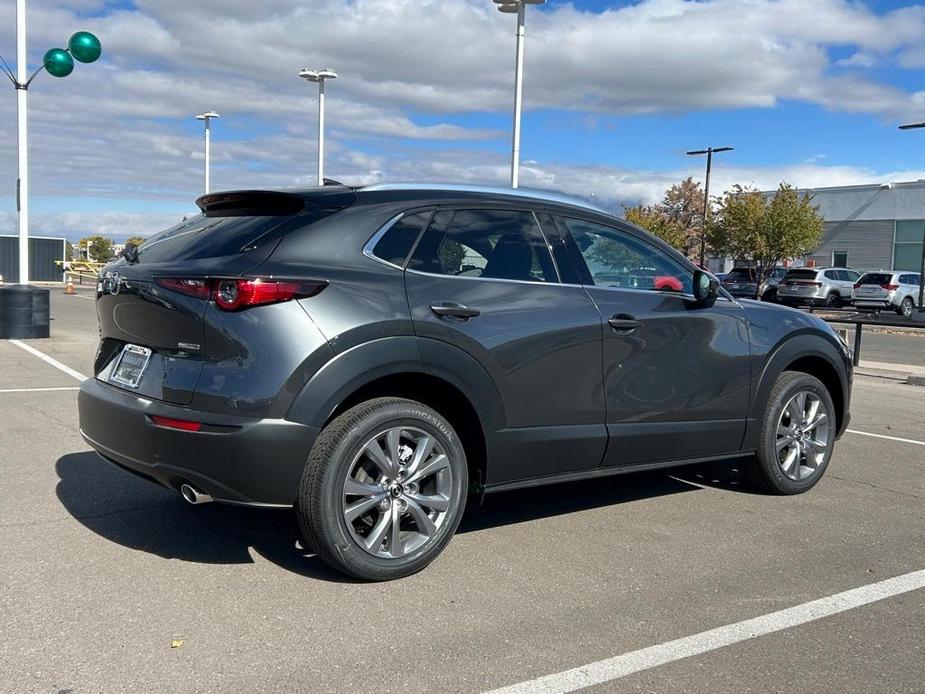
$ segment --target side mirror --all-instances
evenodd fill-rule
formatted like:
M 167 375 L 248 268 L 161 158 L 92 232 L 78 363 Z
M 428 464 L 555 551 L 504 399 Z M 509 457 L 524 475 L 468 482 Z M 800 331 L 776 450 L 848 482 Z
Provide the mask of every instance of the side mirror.
M 697 269 L 693 276 L 693 288 L 694 296 L 698 304 L 703 307 L 709 307 L 714 304 L 718 295 L 719 284 L 717 279 L 703 270 Z

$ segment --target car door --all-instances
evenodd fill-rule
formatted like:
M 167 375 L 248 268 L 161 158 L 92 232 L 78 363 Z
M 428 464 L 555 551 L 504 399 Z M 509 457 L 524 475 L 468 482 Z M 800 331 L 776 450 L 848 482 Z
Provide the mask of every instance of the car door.
M 598 311 L 581 286 L 561 284 L 548 244 L 534 214 L 529 208 L 481 206 L 438 208 L 414 251 L 405 272 L 406 289 L 416 335 L 420 338 L 425 367 L 434 360 L 427 354 L 436 341 L 447 343 L 470 355 L 492 377 L 503 402 L 506 424 L 503 432 L 486 432 L 491 438 L 488 484 L 599 467 L 607 441 L 601 385 L 602 326 Z
M 597 306 L 605 323 L 602 371 L 609 441 L 604 464 L 628 466 L 671 460 L 707 458 L 739 451 L 743 439 L 749 398 L 750 354 L 747 323 L 743 307 L 722 296 L 710 308 L 697 305 L 692 296 L 693 267 L 629 227 L 610 226 L 586 219 L 559 217 L 559 228 L 573 252 L 586 265 L 585 288 Z

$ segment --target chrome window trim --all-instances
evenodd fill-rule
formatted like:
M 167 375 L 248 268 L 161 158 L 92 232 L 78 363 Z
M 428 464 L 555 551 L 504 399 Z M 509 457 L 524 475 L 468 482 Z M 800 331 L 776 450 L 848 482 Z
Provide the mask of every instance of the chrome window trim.
M 502 278 L 478 277 L 459 275 L 450 275 L 439 273 L 434 273 L 406 268 L 405 272 L 423 276 L 444 278 L 449 279 L 457 279 L 473 281 L 482 281 L 512 283 L 544 286 L 549 287 L 562 287 L 566 286 L 573 287 L 579 287 L 582 285 L 571 285 L 558 282 L 553 282 L 533 280 L 518 280 Z
M 377 262 L 392 268 L 400 270 L 404 269 L 403 267 L 381 258 L 374 254 L 373 249 L 382 238 L 405 214 L 405 212 L 400 212 L 389 220 L 377 231 L 372 236 L 363 247 L 363 255 Z

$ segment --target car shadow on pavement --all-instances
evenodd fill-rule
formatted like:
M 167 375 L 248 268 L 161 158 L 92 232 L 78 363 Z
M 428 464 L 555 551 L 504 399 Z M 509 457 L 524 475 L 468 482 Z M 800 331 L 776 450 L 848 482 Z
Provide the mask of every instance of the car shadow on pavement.
M 217 504 L 190 506 L 175 492 L 139 478 L 101 459 L 93 451 L 64 455 L 55 464 L 59 480 L 55 493 L 66 510 L 79 522 L 98 535 L 123 546 L 167 558 L 200 563 L 253 564 L 252 551 L 281 568 L 315 579 L 342 582 L 352 580 L 329 568 L 309 550 L 303 549 L 294 514 L 288 510 L 253 509 Z M 704 480 L 716 478 L 715 474 L 697 477 L 697 467 L 679 471 L 642 473 L 512 491 L 487 496 L 483 505 L 470 504 L 457 532 L 463 533 L 689 491 L 713 485 Z

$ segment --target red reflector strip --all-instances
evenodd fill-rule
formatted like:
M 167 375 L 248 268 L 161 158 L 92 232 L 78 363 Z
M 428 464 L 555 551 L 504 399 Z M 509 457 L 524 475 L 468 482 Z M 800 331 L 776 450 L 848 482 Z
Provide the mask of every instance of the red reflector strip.
M 162 416 L 150 415 L 152 422 L 158 426 L 192 432 L 197 432 L 201 430 L 202 422 L 176 419 Z

